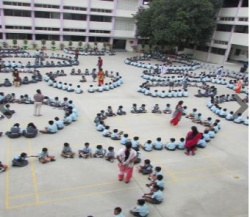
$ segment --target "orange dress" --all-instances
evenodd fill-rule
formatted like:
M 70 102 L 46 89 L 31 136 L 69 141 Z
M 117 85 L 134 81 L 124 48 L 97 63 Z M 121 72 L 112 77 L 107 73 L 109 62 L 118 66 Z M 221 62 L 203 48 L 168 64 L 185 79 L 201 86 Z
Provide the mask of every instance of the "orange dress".
M 242 84 L 243 83 L 242 80 L 239 80 L 236 84 L 235 92 L 238 93 L 240 93 L 241 92 Z

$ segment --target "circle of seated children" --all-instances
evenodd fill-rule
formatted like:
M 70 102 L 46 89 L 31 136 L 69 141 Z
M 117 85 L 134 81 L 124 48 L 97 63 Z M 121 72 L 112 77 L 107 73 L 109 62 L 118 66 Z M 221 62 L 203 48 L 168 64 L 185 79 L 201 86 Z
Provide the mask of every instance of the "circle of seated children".
M 128 114 L 123 110 L 123 106 L 119 106 L 116 113 L 113 110 L 111 106 L 108 106 L 106 112 L 103 110 L 99 112 L 93 122 L 96 124 L 96 130 L 102 133 L 103 136 L 111 138 L 113 140 L 120 140 L 120 144 L 124 145 L 128 142 L 132 142 L 132 148 L 137 151 L 139 151 L 141 147 L 144 151 L 161 150 L 165 147 L 165 149 L 171 151 L 175 151 L 176 149 L 183 150 L 185 149 L 185 139 L 180 137 L 180 142 L 175 142 L 176 140 L 175 138 L 171 138 L 169 143 L 163 144 L 159 136 L 154 143 L 149 139 L 143 146 L 139 141 L 139 137 L 135 136 L 132 140 L 129 139 L 129 135 L 115 128 L 111 133 L 110 126 L 105 125 L 104 120 L 110 117 L 125 115 Z M 198 141 L 197 147 L 202 148 L 206 148 L 206 143 L 210 141 L 218 133 L 221 128 L 221 124 L 219 118 L 213 122 L 212 118 L 210 117 L 203 121 L 202 114 L 197 113 L 197 109 L 193 109 L 193 113 L 187 114 L 187 108 L 184 108 L 184 112 L 183 115 L 192 120 L 193 124 L 194 123 L 200 124 L 206 127 L 203 134 L 202 139 Z M 170 104 L 167 104 L 163 111 L 161 111 L 158 104 L 155 104 L 152 110 L 152 113 L 165 114 L 171 114 L 172 112 L 171 107 L 170 109 Z M 132 105 L 131 113 L 138 114 L 147 113 L 146 106 L 144 103 L 138 110 L 136 104 Z
M 124 62 L 125 64 L 137 67 L 151 69 L 155 69 L 160 70 L 162 66 L 165 66 L 165 70 L 168 71 L 187 71 L 191 70 L 193 71 L 201 67 L 200 66 L 200 65 L 201 64 L 192 62 L 192 63 L 186 61 L 174 60 L 171 62 L 177 62 L 175 63 L 184 64 L 180 66 L 172 66 L 172 64 L 167 65 L 165 64 L 159 65 L 161 64 L 156 64 L 152 65 L 151 63 L 145 64 L 147 63 L 140 62 L 131 58 L 127 58 Z
M 5 55 L 14 54 L 22 53 L 26 53 L 28 52 L 22 49 L 24 48 L 10 48 L 12 47 L 6 48 L 0 47 L 0 56 L 3 55 L 7 54 Z
M 64 127 L 69 125 L 74 122 L 77 121 L 78 116 L 78 112 L 74 105 L 72 100 L 68 100 L 67 96 L 63 100 L 63 102 L 60 101 L 58 97 L 49 97 L 45 96 L 44 99 L 43 104 L 49 106 L 64 110 L 65 114 L 63 120 L 61 120 L 57 117 L 56 116 L 54 120 L 49 120 L 48 125 L 48 126 L 44 128 L 46 129 L 40 130 L 40 133 L 47 134 L 54 134 L 58 132 L 60 130 L 64 129 Z M 5 96 L 4 93 L 0 93 L 0 104 L 4 104 L 2 111 L 2 112 L 5 116 L 12 115 L 16 112 L 15 111 L 11 109 L 9 104 L 5 104 L 6 103 L 30 104 L 34 104 L 34 101 L 26 94 L 23 96 L 22 94 L 19 99 L 16 99 L 14 93 Z M 27 138 L 35 138 L 39 132 L 33 123 L 28 124 L 26 130 L 22 131 L 18 122 L 11 127 L 10 131 L 7 131 L 6 134 L 9 138 L 18 138 L 22 136 L 23 136 Z M 5 117 L 1 115 L 0 119 L 1 120 Z
M 0 52 L 0 58 L 8 58 L 6 57 L 11 58 L 35 58 L 37 57 L 35 53 L 33 54 L 30 53 L 26 51 L 23 53 L 7 54 L 3 56 L 2 57 Z M 43 54 L 43 58 L 47 58 L 49 57 L 48 54 L 44 53 Z
M 176 84 L 173 82 L 166 83 L 161 81 L 147 81 L 145 82 L 137 88 L 137 92 L 142 93 L 147 96 L 165 98 L 173 98 L 188 97 L 189 95 L 187 89 L 181 90 L 183 89 L 174 90 L 174 87 L 183 86 L 180 84 L 176 83 Z M 161 92 L 158 90 L 153 90 L 153 91 L 149 88 L 154 87 L 165 87 L 169 86 L 169 91 L 163 90 Z
M 28 78 L 28 76 L 24 76 L 23 79 L 21 77 L 19 80 L 15 80 L 12 82 L 7 78 L 4 79 L 3 83 L 0 83 L 0 87 L 11 87 L 13 85 L 16 87 L 18 87 L 22 85 L 25 85 L 37 83 L 42 81 L 42 76 L 40 72 L 41 71 L 36 70 L 33 72 L 31 72 L 32 74 L 31 78 Z
M 76 49 L 79 51 L 79 55 L 92 56 L 105 56 L 105 52 L 104 50 L 100 50 L 99 52 L 99 50 L 89 49 Z M 64 52 L 67 54 L 75 55 L 75 51 L 77 50 L 70 50 L 66 48 L 64 48 Z M 112 55 L 116 55 L 115 54 L 114 50 L 113 52 L 111 52 Z
M 236 88 L 236 86 L 237 80 L 231 80 L 226 84 L 227 86 L 226 87 L 230 89 L 235 90 Z M 248 81 L 246 84 L 245 81 L 242 87 L 240 92 L 243 93 L 247 94 L 247 96 L 249 92 L 248 85 Z
M 228 121 L 231 121 L 237 124 L 243 124 L 247 126 L 248 126 L 248 115 L 245 119 L 243 118 L 241 113 L 238 113 L 236 118 L 234 118 L 234 111 L 227 112 L 227 109 L 225 108 L 220 107 L 219 104 L 226 102 L 235 101 L 234 94 L 231 95 L 227 94 L 228 95 L 216 96 L 214 99 L 212 96 L 211 100 L 208 101 L 207 106 L 211 111 L 220 117 L 223 118 Z

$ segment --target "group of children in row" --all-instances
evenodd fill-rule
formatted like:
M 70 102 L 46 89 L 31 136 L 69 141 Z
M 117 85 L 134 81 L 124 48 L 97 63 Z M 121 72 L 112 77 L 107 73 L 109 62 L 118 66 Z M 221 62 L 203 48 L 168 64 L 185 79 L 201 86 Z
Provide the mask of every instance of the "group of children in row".
M 234 118 L 234 113 L 233 111 L 227 112 L 227 109 L 219 106 L 217 102 L 216 104 L 213 100 L 211 102 L 211 100 L 207 103 L 207 107 L 213 112 L 219 116 L 219 117 L 224 118 L 228 121 L 233 121 L 235 123 L 239 124 L 243 124 L 247 126 L 248 126 L 249 122 L 249 120 L 248 115 L 245 119 L 243 118 L 241 113 L 238 113 L 236 118 L 235 116 Z
M 141 85 L 137 90 L 137 92 L 143 93 L 145 95 L 154 97 L 167 98 L 184 97 L 188 97 L 189 94 L 188 93 L 187 89 L 183 90 L 179 89 L 180 90 L 174 90 L 170 91 L 172 90 L 167 91 L 167 92 L 163 90 L 164 91 L 160 92 L 157 90 L 152 91 L 151 92 L 150 87 L 144 87 Z

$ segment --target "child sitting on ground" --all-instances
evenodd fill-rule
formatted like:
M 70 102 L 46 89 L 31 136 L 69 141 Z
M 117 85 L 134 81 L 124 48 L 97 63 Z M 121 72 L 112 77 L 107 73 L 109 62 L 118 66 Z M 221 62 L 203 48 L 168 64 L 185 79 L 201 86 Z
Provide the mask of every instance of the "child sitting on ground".
M 83 149 L 78 151 L 79 157 L 79 158 L 83 158 L 82 157 L 87 159 L 89 157 L 93 158 L 92 157 L 92 151 L 90 147 L 89 149 L 89 143 L 86 142 L 84 146 L 85 146 Z
M 161 138 L 160 137 L 156 139 L 156 142 L 154 142 L 153 147 L 155 150 L 162 150 L 163 148 L 163 143 L 161 142 Z
M 55 157 L 50 155 L 49 156 L 48 150 L 47 148 L 43 148 L 41 153 L 38 154 L 38 158 L 41 163 L 44 163 L 51 162 L 55 161 Z
M 165 146 L 166 149 L 170 151 L 175 151 L 176 149 L 175 138 L 171 138 L 170 141 L 171 142 L 168 142 Z
M 153 188 L 152 188 L 150 193 L 147 193 L 143 195 L 143 197 L 147 203 L 148 202 L 154 204 L 161 204 L 163 200 L 163 194 L 158 185 L 154 185 Z
M 147 160 L 144 160 L 144 164 L 143 166 L 139 166 L 138 171 L 138 172 L 143 174 L 144 175 L 148 175 L 152 173 L 153 171 L 153 166 L 149 163 L 151 163 L 149 159 L 145 159 Z
M 105 126 L 105 128 L 102 133 L 103 136 L 106 137 L 110 137 L 111 136 L 111 132 L 109 131 L 110 127 L 109 126 Z
M 121 132 L 118 132 L 118 129 L 114 129 L 112 134 L 111 135 L 111 139 L 114 140 L 120 140 L 122 134 L 123 134 L 122 130 Z
M 120 142 L 123 146 L 124 145 L 128 142 L 130 142 L 130 139 L 128 138 L 128 134 L 124 134 L 121 138 Z
M 161 167 L 157 166 L 152 174 L 150 174 L 148 179 L 151 181 L 155 181 L 156 180 L 158 175 L 162 175 Z
M 82 75 L 82 77 L 80 81 L 81 82 L 87 82 L 87 81 L 84 75 Z
M 115 156 L 114 147 L 110 147 L 112 146 L 108 147 L 108 150 L 105 155 L 105 158 L 107 161 L 114 162 L 115 158 Z
M 233 117 L 234 112 L 232 111 L 226 115 L 225 119 L 229 121 L 233 121 L 234 120 Z
M 132 106 L 131 113 L 133 113 L 137 114 L 138 113 L 137 104 L 133 104 Z
M 92 86 L 94 85 L 90 85 L 88 89 L 89 94 L 90 93 L 94 93 L 95 91 L 94 87 Z
M 65 158 L 74 158 L 75 154 L 75 152 L 73 152 L 71 147 L 70 147 L 69 143 L 64 143 L 64 146 L 62 151 L 61 156 Z
M 147 217 L 149 213 L 149 211 L 147 205 L 145 204 L 145 200 L 141 199 L 140 199 L 136 201 L 138 202 L 137 203 L 138 207 L 137 205 L 134 209 L 130 210 L 130 213 L 134 215 L 134 216 L 141 217 Z
M 98 131 L 102 132 L 105 128 L 104 122 L 102 121 L 100 121 L 96 128 Z
M 147 111 L 145 107 L 147 106 L 144 104 L 142 104 L 138 111 L 138 113 L 147 113 Z
M 199 148 L 205 148 L 206 146 L 206 142 L 204 137 L 202 134 L 202 138 L 198 141 L 197 146 Z
M 78 84 L 75 90 L 75 93 L 78 94 L 79 94 L 83 93 L 83 89 L 82 91 L 80 84 L 79 86 Z
M 180 141 L 177 145 L 177 149 L 182 150 L 186 149 L 185 148 L 185 139 L 184 138 L 180 138 Z
M 113 111 L 112 107 L 110 106 L 108 106 L 108 109 L 106 111 L 106 115 L 109 117 L 116 116 L 116 115 Z
M 170 104 L 166 104 L 166 106 L 163 111 L 164 114 L 171 114 L 172 112 L 171 107 L 170 109 Z
M 97 145 L 96 148 L 95 152 L 93 156 L 95 158 L 103 158 L 104 157 L 106 152 L 103 148 L 102 145 Z
M 191 121 L 198 124 L 201 124 L 202 122 L 202 114 L 200 113 Z
M 197 114 L 197 109 L 195 108 L 194 107 L 193 112 L 186 116 L 186 118 L 190 118 L 192 121 L 196 116 L 197 118 L 198 112 Z
M 240 124 L 244 122 L 242 116 L 241 112 L 240 114 L 239 112 L 237 115 L 237 118 L 234 119 L 234 122 L 238 124 Z
M 139 137 L 135 136 L 131 142 L 132 144 L 132 148 L 137 151 L 139 151 L 140 146 L 141 146 L 139 142 Z
M 40 130 L 41 133 L 46 134 L 54 134 L 58 131 L 57 126 L 54 122 L 54 121 L 51 120 L 47 123 L 49 123 L 49 125 L 47 128 L 46 126 L 44 130 Z
M 159 186 L 161 191 L 165 190 L 164 189 L 165 185 L 163 178 L 164 178 L 162 175 L 158 175 L 155 181 L 150 182 L 152 183 L 146 184 L 147 187 L 151 187 L 155 185 L 155 184 Z
M 127 112 L 123 111 L 123 106 L 119 106 L 117 111 L 117 115 L 126 115 L 126 113 Z
M 208 117 L 207 120 L 206 120 L 201 123 L 203 126 L 210 127 L 211 126 L 213 122 L 212 123 L 212 118 L 210 117 Z
M 156 113 L 161 114 L 163 112 L 161 112 L 158 104 L 154 104 L 156 105 L 153 107 L 152 113 Z
M 153 150 L 153 145 L 151 140 L 149 140 L 143 145 L 145 146 L 141 146 L 145 151 L 149 152 Z
M 122 209 L 120 207 L 116 207 L 114 210 L 114 214 L 115 216 L 113 217 L 125 217 L 123 213 L 122 214 Z

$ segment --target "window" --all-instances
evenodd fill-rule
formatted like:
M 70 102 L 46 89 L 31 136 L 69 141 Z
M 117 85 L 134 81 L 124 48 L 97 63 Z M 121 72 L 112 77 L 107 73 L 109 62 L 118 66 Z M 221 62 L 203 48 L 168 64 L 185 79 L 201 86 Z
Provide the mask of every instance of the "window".
M 235 52 L 235 56 L 239 56 L 241 52 L 241 49 L 236 49 Z
M 86 15 L 80 14 L 74 14 L 68 13 L 64 13 L 63 16 L 64 19 L 67 20 L 86 20 Z
M 64 6 L 62 7 L 66 10 L 73 10 L 86 11 L 86 8 L 80 7 L 68 6 Z
M 98 16 L 92 15 L 90 17 L 90 21 L 103 22 L 111 22 L 111 17 L 102 16 Z
M 2 39 L 2 34 L 0 34 L 0 39 Z
M 196 50 L 206 52 L 208 52 L 209 48 L 208 46 L 197 46 Z
M 9 39 L 26 39 L 31 40 L 32 39 L 32 35 L 30 34 L 24 34 L 18 33 L 20 34 L 12 33 L 6 33 L 6 38 Z
M 101 33 L 110 34 L 111 32 L 112 31 L 100 30 L 91 30 L 88 32 L 93 33 Z
M 36 34 L 36 40 L 48 40 L 53 41 L 51 40 L 59 41 L 60 36 L 58 35 L 54 35 L 40 34 Z
M 223 7 L 226 8 L 234 7 L 238 7 L 239 1 L 240 0 L 224 0 L 223 3 Z
M 93 8 L 92 7 L 91 12 L 97 12 L 108 13 L 112 13 L 112 10 L 101 9 L 97 9 Z
M 15 2 L 8 2 L 4 1 L 3 4 L 4 5 L 20 6 L 22 6 L 27 7 L 25 6 L 30 7 L 30 3 Z
M 239 26 L 235 26 L 235 31 L 233 32 L 240 33 L 248 33 L 248 26 L 241 26 L 237 25 Z
M 109 42 L 109 38 L 107 37 L 89 37 L 89 42 Z
M 60 8 L 59 5 L 54 5 L 40 4 L 35 4 L 35 7 L 47 8 L 58 9 Z
M 38 18 L 45 18 L 56 19 L 60 19 L 60 13 L 54 12 L 49 12 L 35 11 L 35 17 Z
M 9 29 L 19 29 L 30 30 L 33 28 L 26 26 L 8 26 L 8 25 L 4 28 Z
M 248 7 L 248 0 L 243 0 L 242 7 Z
M 63 31 L 68 32 L 86 32 L 86 30 L 84 29 L 74 29 L 64 28 Z
M 11 16 L 26 17 L 31 17 L 31 11 L 17 10 L 4 9 L 4 15 L 7 16 Z
M 211 52 L 212 53 L 220 55 L 225 55 L 226 49 L 224 49 L 212 47 Z
M 248 18 L 246 17 L 240 17 L 239 16 L 238 21 L 241 21 L 248 22 Z
M 233 17 L 220 17 L 220 21 L 234 21 L 235 18 Z
M 64 35 L 63 38 L 64 41 L 85 41 L 85 36 L 76 36 L 68 35 Z
M 226 41 L 214 40 L 215 45 L 216 44 L 227 45 L 229 43 Z
M 35 27 L 35 30 L 39 30 L 52 31 L 58 31 L 61 29 L 57 28 L 43 27 Z
M 217 31 L 231 32 L 232 28 L 232 25 L 229 25 L 217 24 Z

